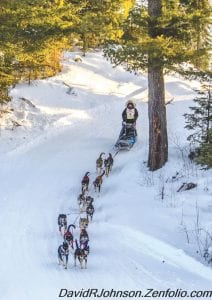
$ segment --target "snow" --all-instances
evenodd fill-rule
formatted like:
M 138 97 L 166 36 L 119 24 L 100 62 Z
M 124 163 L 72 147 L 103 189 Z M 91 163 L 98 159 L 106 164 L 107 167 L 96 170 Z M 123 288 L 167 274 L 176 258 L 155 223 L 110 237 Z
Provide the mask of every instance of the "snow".
M 145 74 L 138 76 L 128 73 L 120 67 L 114 69 L 98 52 L 89 54 L 79 62 L 75 62 L 74 58 L 79 53 L 64 53 L 64 71 L 51 79 L 33 81 L 32 86 L 22 83 L 11 90 L 12 101 L 10 106 L 16 109 L 1 126 L 0 173 L 0 204 L 1 266 L 0 281 L 1 299 L 42 300 L 58 299 L 59 292 L 63 288 L 70 290 L 93 288 L 138 290 L 150 288 L 161 290 L 171 289 L 200 290 L 211 290 L 212 271 L 199 254 L 197 225 L 210 233 L 212 226 L 211 217 L 212 173 L 190 163 L 186 156 L 187 145 L 183 114 L 188 110 L 195 92 L 191 89 L 199 84 L 194 81 L 190 82 L 174 76 L 166 76 L 166 91 L 167 101 L 173 98 L 173 102 L 167 106 L 167 113 L 169 137 L 169 160 L 165 167 L 153 173 L 149 172 L 146 166 L 148 150 L 147 81 Z M 69 224 L 75 222 L 77 216 L 77 197 L 80 191 L 80 182 L 86 170 L 91 172 L 92 181 L 95 177 L 95 162 L 102 150 L 107 154 L 112 148 L 118 136 L 121 125 L 121 113 L 125 103 L 130 98 L 134 99 L 139 112 L 138 129 L 138 142 L 130 152 L 121 153 L 116 156 L 112 173 L 108 178 L 104 178 L 102 193 L 99 197 L 91 190 L 95 198 L 95 210 L 94 219 L 88 228 L 91 252 L 88 259 L 88 269 L 73 268 L 73 258 L 70 254 L 68 270 L 64 270 L 57 264 L 57 248 L 62 242 L 57 225 L 57 217 L 59 213 L 68 213 Z M 198 187 L 190 191 L 176 192 L 183 182 L 196 182 Z M 11 131 L 11 117 L 22 124 Z M 204 232 L 200 230 L 201 251 L 204 247 Z M 161 199 L 161 191 L 164 186 L 164 199 Z M 79 237 L 78 227 L 74 236 Z M 177 179 L 171 178 L 178 172 Z M 186 231 L 190 239 L 187 243 Z M 24 102 L 21 98 L 29 100 Z

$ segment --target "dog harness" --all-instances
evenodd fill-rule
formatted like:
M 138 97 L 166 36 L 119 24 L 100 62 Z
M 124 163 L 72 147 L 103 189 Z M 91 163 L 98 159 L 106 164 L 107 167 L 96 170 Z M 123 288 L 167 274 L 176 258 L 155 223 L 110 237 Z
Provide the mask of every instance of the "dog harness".
M 87 175 L 83 177 L 82 184 L 87 185 L 89 184 L 89 177 Z
M 64 238 L 68 241 L 74 240 L 73 239 L 73 234 L 72 236 L 71 232 L 67 231 L 64 235 Z

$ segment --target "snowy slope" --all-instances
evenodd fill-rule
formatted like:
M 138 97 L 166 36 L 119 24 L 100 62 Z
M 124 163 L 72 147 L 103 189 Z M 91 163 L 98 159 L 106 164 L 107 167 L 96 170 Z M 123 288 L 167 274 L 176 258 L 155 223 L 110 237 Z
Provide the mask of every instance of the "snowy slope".
M 81 289 L 92 288 L 145 290 L 145 288 L 198 290 L 211 288 L 212 280 L 212 270 L 201 262 L 193 230 L 195 221 L 196 207 L 200 210 L 200 220 L 208 229 L 212 224 L 210 216 L 211 211 L 212 175 L 210 171 L 204 172 L 193 166 L 180 154 L 187 143 L 182 114 L 186 112 L 194 94 L 191 88 L 198 83 L 184 81 L 175 77 L 167 77 L 166 94 L 168 100 L 174 97 L 174 102 L 167 106 L 168 122 L 170 142 L 170 158 L 165 168 L 153 174 L 148 171 L 145 164 L 148 150 L 147 87 L 146 75 L 138 76 L 127 73 L 121 68 L 113 69 L 109 63 L 102 58 L 101 53 L 89 54 L 80 64 L 73 61 L 74 53 L 66 53 L 64 60 L 64 72 L 53 78 L 35 82 L 30 86 L 21 84 L 11 91 L 14 103 L 18 103 L 20 98 L 28 99 L 35 107 L 25 106 L 26 114 L 20 118 L 24 125 L 11 131 L 2 130 L 1 135 L 2 145 L 0 153 L 0 180 L 1 184 L 0 195 L 1 217 L 0 215 L 1 257 L 0 290 L 2 300 L 43 300 L 58 299 L 60 289 Z M 101 196 L 95 198 L 95 213 L 93 223 L 89 225 L 89 231 L 91 252 L 89 257 L 87 270 L 73 269 L 73 259 L 71 255 L 68 270 L 63 270 L 57 263 L 57 249 L 62 240 L 57 227 L 57 217 L 59 213 L 70 213 L 68 222 L 73 223 L 78 215 L 72 213 L 77 207 L 77 197 L 80 191 L 80 181 L 86 171 L 90 171 L 95 178 L 95 161 L 101 151 L 110 151 L 119 133 L 121 125 L 121 114 L 125 101 L 130 98 L 135 99 L 140 115 L 137 126 L 139 135 L 138 144 L 129 152 L 116 155 L 113 171 L 110 177 L 104 180 Z M 184 180 L 197 181 L 198 185 L 197 189 L 180 193 L 175 192 Z M 170 181 L 177 171 L 183 176 L 177 181 Z M 160 190 L 165 184 L 165 198 L 160 200 Z M 190 243 L 187 243 L 184 227 L 189 231 Z

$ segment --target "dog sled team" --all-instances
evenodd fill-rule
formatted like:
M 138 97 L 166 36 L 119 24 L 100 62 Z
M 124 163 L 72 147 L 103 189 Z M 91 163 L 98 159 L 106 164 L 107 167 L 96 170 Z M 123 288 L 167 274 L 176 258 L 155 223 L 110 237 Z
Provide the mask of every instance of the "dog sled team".
M 81 268 L 87 268 L 87 259 L 90 251 L 88 243 L 89 243 L 89 238 L 87 230 L 89 223 L 92 222 L 93 216 L 95 211 L 94 204 L 94 198 L 89 195 L 90 172 L 86 172 L 82 179 L 81 184 L 81 192 L 77 199 L 79 207 L 79 221 L 78 226 L 72 224 L 68 225 L 67 216 L 66 214 L 60 214 L 58 217 L 58 225 L 59 231 L 63 238 L 63 242 L 58 248 L 58 261 L 60 265 L 67 269 L 69 258 L 70 253 L 72 253 L 74 258 L 74 267 L 79 262 Z M 109 176 L 109 174 L 112 170 L 113 162 L 113 158 L 110 152 L 107 158 L 103 158 L 104 153 L 102 152 L 96 161 L 96 170 L 97 176 L 93 182 L 93 186 L 94 192 L 100 193 L 103 182 L 103 176 Z M 80 232 L 79 237 L 79 241 L 75 238 L 75 234 L 76 228 L 79 228 Z
M 67 269 L 70 252 L 72 253 L 74 258 L 74 266 L 76 266 L 78 261 L 81 268 L 87 268 L 87 261 L 90 250 L 88 243 L 89 243 L 89 238 L 87 230 L 89 223 L 92 221 L 95 210 L 94 205 L 94 198 L 89 195 L 90 172 L 86 172 L 81 181 L 81 192 L 77 199 L 79 207 L 79 225 L 71 224 L 68 227 L 67 214 L 60 214 L 58 217 L 58 223 L 59 231 L 63 238 L 63 243 L 58 248 L 58 260 L 60 265 Z M 136 121 L 138 117 L 138 112 L 133 102 L 132 101 L 128 101 L 122 115 L 122 129 L 120 133 L 118 141 L 116 143 L 115 148 L 119 150 L 124 149 L 130 149 L 136 141 L 137 132 L 136 129 Z M 114 160 L 111 153 L 106 157 L 103 151 L 96 160 L 96 177 L 93 183 L 94 192 L 99 194 L 101 191 L 104 176 L 108 177 L 112 170 Z M 80 231 L 79 242 L 75 237 L 75 232 L 78 227 Z

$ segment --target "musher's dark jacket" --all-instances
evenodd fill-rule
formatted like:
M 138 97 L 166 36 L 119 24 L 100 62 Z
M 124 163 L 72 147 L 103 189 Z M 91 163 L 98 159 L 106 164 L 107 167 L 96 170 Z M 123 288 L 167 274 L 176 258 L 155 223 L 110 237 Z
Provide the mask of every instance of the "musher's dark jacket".
M 132 119 L 127 119 L 127 109 L 126 107 L 122 113 L 122 118 L 124 122 L 132 124 L 135 123 L 138 117 L 138 110 L 136 108 L 131 109 L 133 110 L 134 109 L 134 118 Z

